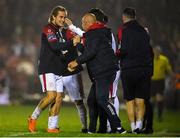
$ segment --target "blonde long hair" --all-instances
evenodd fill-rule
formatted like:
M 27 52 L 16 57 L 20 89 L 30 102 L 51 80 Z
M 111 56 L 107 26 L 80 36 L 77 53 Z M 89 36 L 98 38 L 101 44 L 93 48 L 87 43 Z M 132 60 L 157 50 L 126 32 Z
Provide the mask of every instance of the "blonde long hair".
M 66 12 L 67 15 L 67 12 L 67 11 L 65 7 L 61 6 L 57 6 L 53 8 L 50 14 L 48 21 L 50 24 L 53 20 L 53 16 L 56 17 L 57 16 L 59 11 L 61 11 Z

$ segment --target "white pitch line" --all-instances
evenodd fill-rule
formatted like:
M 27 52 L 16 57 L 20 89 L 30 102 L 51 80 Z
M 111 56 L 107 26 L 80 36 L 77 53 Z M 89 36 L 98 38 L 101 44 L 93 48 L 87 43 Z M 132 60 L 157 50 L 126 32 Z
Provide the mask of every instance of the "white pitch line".
M 24 135 L 33 134 L 38 134 L 40 132 L 33 132 L 35 133 L 29 132 L 20 132 L 18 133 L 10 134 L 9 137 L 24 136 Z
M 167 133 L 168 129 L 163 129 L 165 130 L 155 132 L 154 134 L 162 134 Z

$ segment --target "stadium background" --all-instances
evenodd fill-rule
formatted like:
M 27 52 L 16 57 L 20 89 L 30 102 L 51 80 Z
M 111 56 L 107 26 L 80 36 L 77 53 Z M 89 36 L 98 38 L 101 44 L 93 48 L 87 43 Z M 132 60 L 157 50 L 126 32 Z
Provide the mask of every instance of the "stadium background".
M 160 45 L 163 50 L 163 53 L 168 56 L 173 67 L 174 74 L 178 74 L 180 70 L 180 7 L 179 9 L 180 1 L 178 0 L 126 0 L 90 0 L 92 1 L 84 0 L 0 0 L 0 76 L 2 76 L 2 71 L 3 69 L 6 73 L 5 77 L 0 77 L 0 81 L 1 86 L 6 86 L 5 90 L 0 92 L 0 104 L 5 105 L 16 105 L 33 104 L 37 103 L 42 95 L 40 85 L 37 74 L 37 61 L 40 45 L 40 38 L 42 26 L 46 24 L 48 19 L 49 14 L 52 8 L 57 5 L 61 5 L 67 8 L 69 17 L 70 17 L 75 25 L 81 26 L 81 18 L 85 12 L 92 8 L 97 7 L 102 9 L 109 17 L 108 27 L 112 28 L 112 31 L 116 36 L 118 27 L 121 23 L 121 14 L 123 9 L 128 6 L 136 8 L 137 12 L 137 20 L 144 26 L 149 28 L 152 46 Z M 180 90 L 175 89 L 174 85 L 170 85 L 170 79 L 166 80 L 167 85 L 165 95 L 165 101 L 166 109 L 172 109 L 176 111 L 180 109 Z M 83 72 L 83 78 L 85 94 L 87 96 L 90 84 L 87 74 L 86 69 Z M 121 104 L 123 105 L 121 84 L 119 86 L 119 90 L 118 92 Z

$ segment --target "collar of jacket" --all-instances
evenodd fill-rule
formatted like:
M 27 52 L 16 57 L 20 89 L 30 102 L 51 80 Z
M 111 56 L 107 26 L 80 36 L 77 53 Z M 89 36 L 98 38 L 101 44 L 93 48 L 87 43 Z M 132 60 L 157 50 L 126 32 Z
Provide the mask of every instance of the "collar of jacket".
M 49 24 L 52 28 L 56 30 L 56 29 L 60 29 L 59 28 L 58 26 L 53 24 L 54 23 L 49 23 Z
M 92 24 L 89 28 L 88 31 L 93 30 L 104 28 L 106 28 L 106 25 L 103 23 L 96 23 Z
M 136 20 L 132 20 L 123 24 L 123 28 L 125 28 L 130 25 L 135 24 L 138 22 Z

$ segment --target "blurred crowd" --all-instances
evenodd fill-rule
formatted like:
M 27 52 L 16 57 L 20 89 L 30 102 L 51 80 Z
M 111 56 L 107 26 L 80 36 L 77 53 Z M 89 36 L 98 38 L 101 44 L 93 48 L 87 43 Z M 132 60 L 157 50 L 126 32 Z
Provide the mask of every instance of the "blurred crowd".
M 173 68 L 174 73 L 173 84 L 166 89 L 171 92 L 166 95 L 172 97 L 172 100 L 169 99 L 173 106 L 177 105 L 179 103 L 172 103 L 174 98 L 177 98 L 176 94 L 180 92 L 179 88 L 175 86 L 178 81 L 178 76 L 180 73 L 180 22 L 179 15 L 180 11 L 178 7 L 180 5 L 180 1 L 176 0 L 173 1 L 169 0 L 161 0 L 157 1 L 151 0 L 107 0 L 109 1 L 101 0 L 93 0 L 90 2 L 79 0 L 52 0 L 54 1 L 46 0 L 0 0 L 0 15 L 1 19 L 0 24 L 0 91 L 0 104 L 10 104 L 8 103 L 18 104 L 23 102 L 27 99 L 31 97 L 30 94 L 34 94 L 32 98 L 36 99 L 41 90 L 37 74 L 37 62 L 40 44 L 41 27 L 46 24 L 48 19 L 49 13 L 53 6 L 60 5 L 66 7 L 69 12 L 69 16 L 77 26 L 81 26 L 81 16 L 87 11 L 93 7 L 97 7 L 103 9 L 105 13 L 109 16 L 109 27 L 111 27 L 113 33 L 117 34 L 117 29 L 121 23 L 121 13 L 124 8 L 128 6 L 135 7 L 139 18 L 137 19 L 143 26 L 147 27 L 150 33 L 152 46 L 159 45 L 162 49 L 163 53 L 168 57 Z

